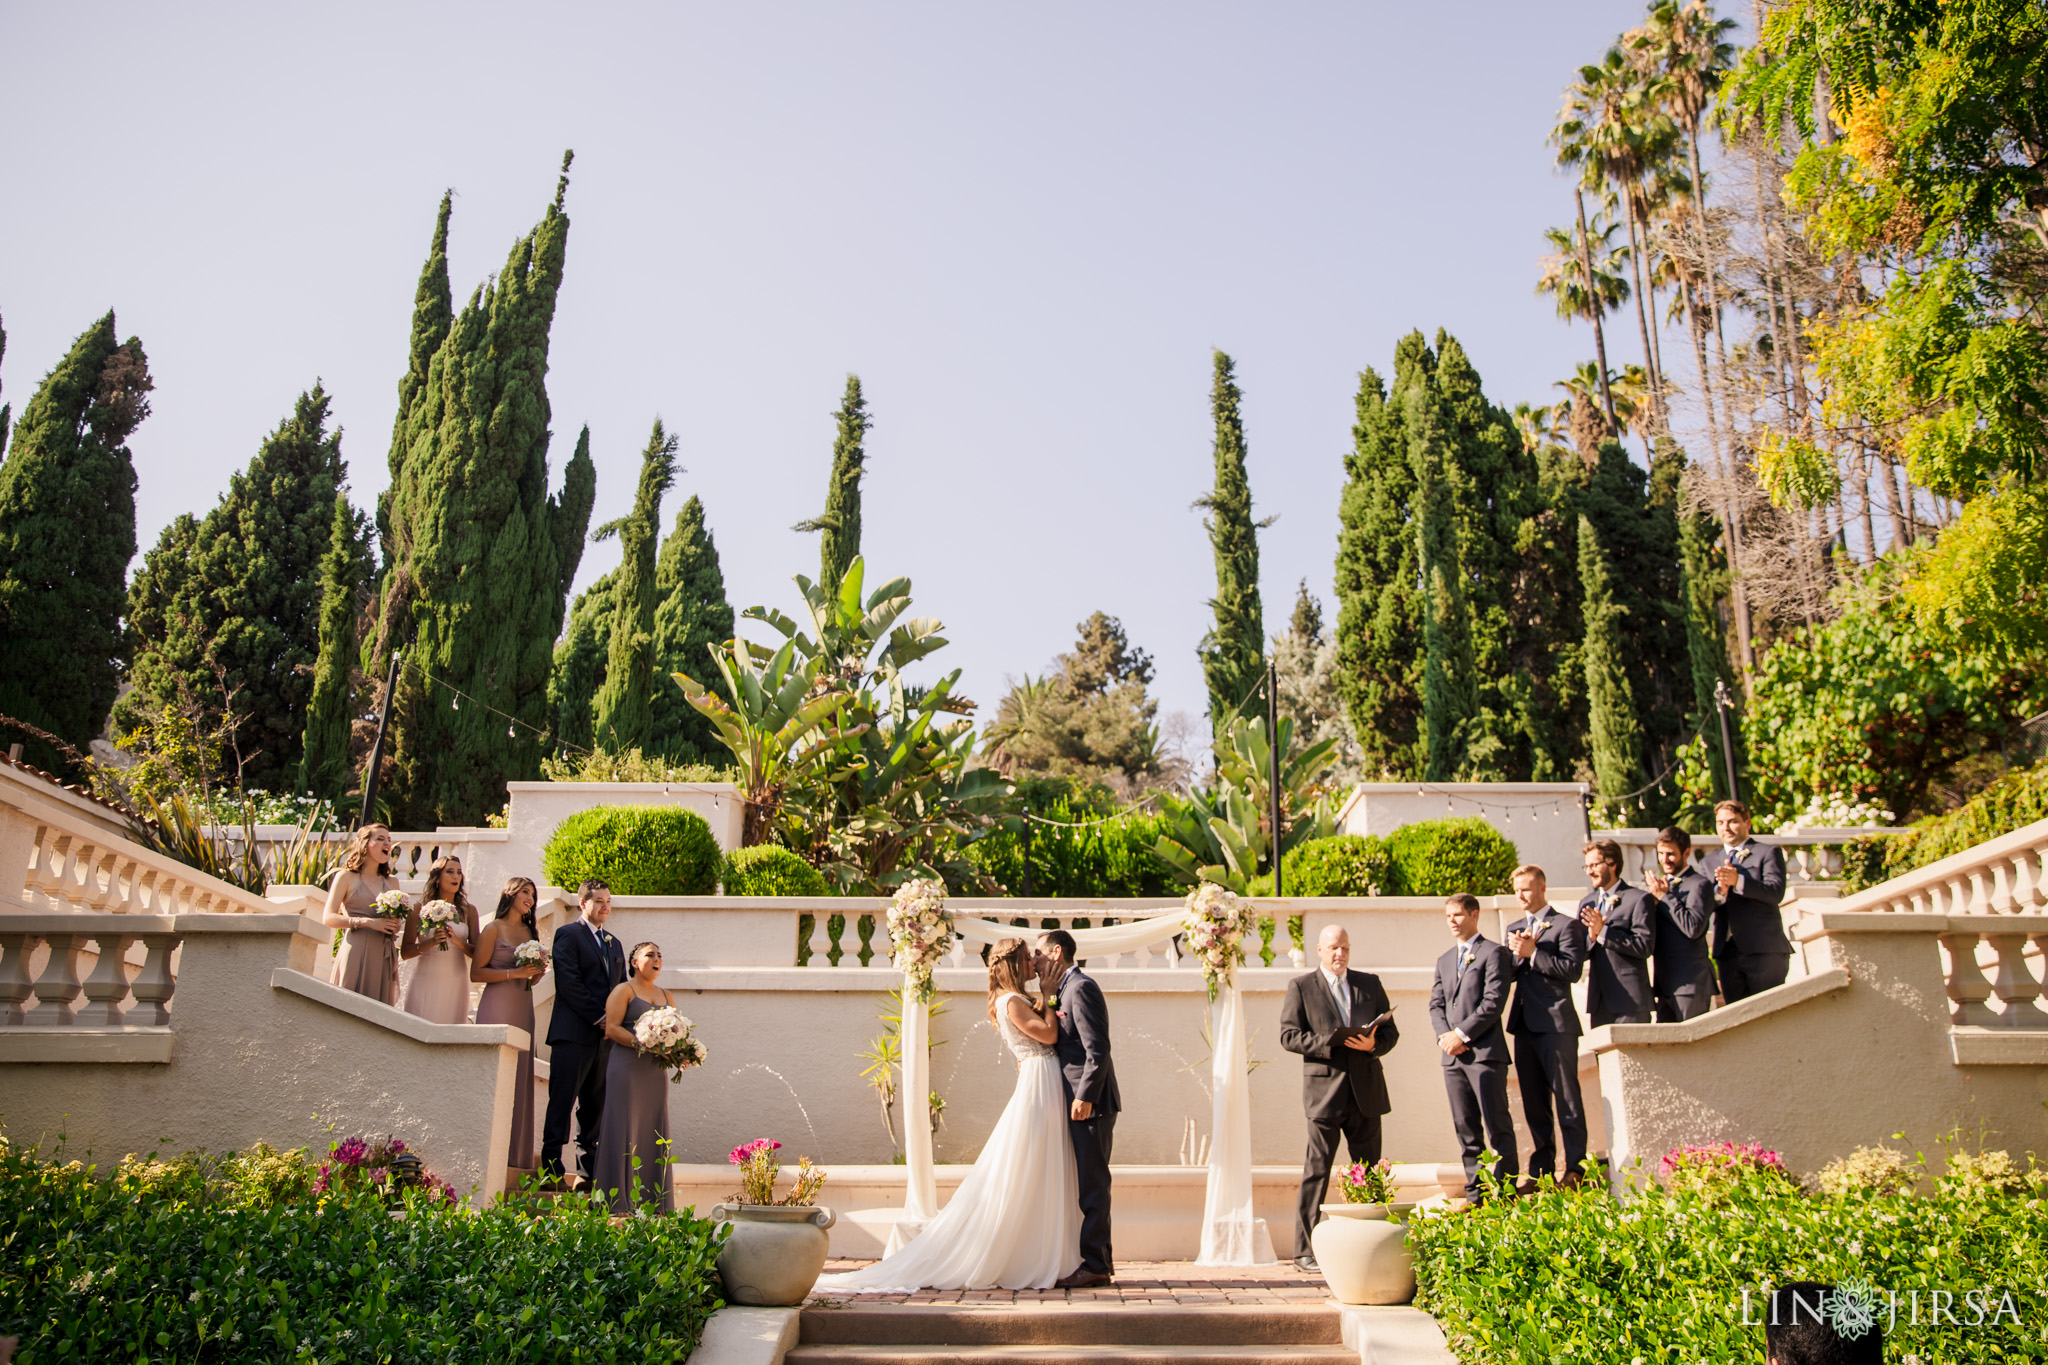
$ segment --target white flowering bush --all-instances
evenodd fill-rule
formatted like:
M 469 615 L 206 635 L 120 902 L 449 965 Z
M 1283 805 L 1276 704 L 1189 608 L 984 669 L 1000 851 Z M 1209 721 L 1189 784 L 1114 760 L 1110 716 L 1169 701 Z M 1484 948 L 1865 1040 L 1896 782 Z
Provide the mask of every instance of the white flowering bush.
M 1780 821 L 1775 833 L 1788 834 L 1804 829 L 1835 829 L 1891 825 L 1896 817 L 1892 812 L 1871 802 L 1856 801 L 1846 794 L 1814 795 L 1801 811 Z
M 954 938 L 953 915 L 946 905 L 947 888 L 941 879 L 913 879 L 898 886 L 886 919 L 895 962 L 907 979 L 917 1001 L 929 1002 L 935 994 L 932 972 Z
M 1246 961 L 1241 939 L 1256 928 L 1256 917 L 1252 904 L 1220 884 L 1204 882 L 1186 897 L 1184 916 L 1186 946 L 1199 960 L 1210 1000 L 1232 984 L 1235 967 Z

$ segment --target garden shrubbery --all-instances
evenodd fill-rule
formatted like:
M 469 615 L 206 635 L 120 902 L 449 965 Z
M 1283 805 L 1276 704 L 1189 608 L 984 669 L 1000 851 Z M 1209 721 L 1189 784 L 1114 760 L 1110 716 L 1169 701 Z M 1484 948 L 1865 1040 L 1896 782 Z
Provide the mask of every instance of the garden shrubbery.
M 1861 890 L 1966 850 L 2048 816 L 2048 762 L 2006 774 L 1967 803 L 1948 814 L 1928 819 L 1899 834 L 1863 836 L 1844 849 L 1844 894 Z
M 1462 891 L 1478 896 L 1504 894 L 1511 890 L 1511 874 L 1520 861 L 1515 845 L 1480 817 L 1459 817 L 1413 823 L 1397 829 L 1387 840 L 1392 884 L 1381 884 L 1381 894 L 1403 896 L 1446 896 Z
M 1886 1326 L 1886 1358 L 1977 1363 L 2038 1358 L 2048 1283 L 2048 1171 L 1998 1152 L 1954 1153 L 1927 1197 L 1912 1195 L 1922 1164 L 1881 1149 L 1863 1149 L 1819 1174 L 1820 1194 L 1808 1194 L 1772 1152 L 1725 1145 L 1681 1149 L 1665 1161 L 1666 1184 L 1644 1180 L 1621 1202 L 1598 1189 L 1489 1203 L 1459 1214 L 1416 1216 L 1409 1227 L 1418 1270 L 1418 1304 L 1438 1318 L 1458 1359 L 1472 1365 L 1542 1361 L 1709 1361 L 1761 1359 L 1767 1285 L 1799 1280 L 1868 1285 L 1881 1296 L 1898 1295 L 1897 1318 Z M 1950 1293 L 1948 1321 L 1931 1322 L 1934 1291 Z M 1974 1325 L 1965 1295 L 1973 1289 L 1989 1295 Z M 2008 1292 L 2013 1312 L 1997 1313 Z
M 606 881 L 615 895 L 709 895 L 715 890 L 724 859 L 706 820 L 682 807 L 666 805 L 597 806 L 571 815 L 556 828 L 542 852 L 543 873 L 550 885 L 572 889 L 590 877 Z
M 683 1361 L 697 1342 L 709 1314 L 720 1306 L 715 1224 L 689 1216 L 645 1218 L 614 1226 L 603 1206 L 568 1198 L 541 1217 L 508 1205 L 478 1212 L 423 1190 L 392 1196 L 368 1180 L 317 1192 L 318 1173 L 302 1154 L 260 1148 L 229 1157 L 128 1158 L 110 1178 L 80 1163 L 51 1160 L 0 1141 L 0 1333 L 22 1337 L 15 1365 L 122 1360 L 449 1362 L 474 1360 Z
M 1391 883 L 1394 868 L 1387 842 L 1377 836 L 1342 834 L 1307 841 L 1286 852 L 1283 862 L 1284 888 L 1289 897 L 1358 897 L 1382 894 Z M 1256 896 L 1272 896 L 1275 879 L 1267 872 L 1251 880 L 1250 893 Z
M 722 880 L 725 894 L 733 896 L 823 897 L 835 894 L 818 871 L 794 853 L 780 846 L 764 844 L 738 849 L 727 858 Z
M 1039 780 L 1021 807 L 1051 823 L 1034 824 L 1029 841 L 1032 896 L 1133 898 L 1177 896 L 1184 890 L 1152 850 L 1170 823 L 1160 816 L 1132 813 L 1110 817 L 1117 808 L 1107 790 L 1057 779 Z M 998 830 L 985 835 L 965 850 L 967 860 L 994 879 L 1005 896 L 1023 895 L 1026 839 L 1022 831 Z

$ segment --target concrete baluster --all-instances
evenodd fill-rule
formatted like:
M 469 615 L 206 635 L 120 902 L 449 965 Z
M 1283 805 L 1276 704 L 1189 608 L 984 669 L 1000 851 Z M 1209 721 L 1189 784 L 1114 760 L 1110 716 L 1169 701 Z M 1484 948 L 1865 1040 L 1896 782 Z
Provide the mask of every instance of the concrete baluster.
M 121 1025 L 126 1014 L 122 1004 L 130 991 L 126 959 L 129 949 L 137 940 L 137 935 L 115 932 L 97 934 L 98 961 L 84 984 L 84 994 L 89 1004 L 78 1017 L 80 1024 Z
M 93 912 L 101 914 L 119 913 L 125 909 L 120 886 L 120 869 L 125 860 L 115 849 L 95 850 L 95 856 L 82 866 L 82 901 Z
M 2009 880 L 2010 859 L 2000 858 L 1991 864 L 1989 870 L 1992 881 L 1987 909 L 1990 913 L 2015 913 L 2018 908 L 2013 898 Z
M 1954 1007 L 1950 1016 L 1954 1025 L 1993 1026 L 2000 1022 L 1987 1003 L 1993 987 L 1975 958 L 1980 935 L 1973 932 L 1949 932 L 1938 937 L 1948 955 L 1947 986 L 1946 993 Z
M 144 936 L 147 954 L 144 964 L 130 984 L 136 1003 L 133 1013 L 139 1016 L 127 1022 L 164 1027 L 170 1023 L 169 1006 L 176 988 L 172 971 L 172 956 L 182 940 L 178 934 L 156 933 Z
M 29 970 L 29 958 L 42 941 L 40 935 L 0 931 L 0 1026 L 21 1025 L 25 1020 L 25 1004 L 33 995 L 33 985 Z
M 46 937 L 49 953 L 45 969 L 35 984 L 34 991 L 39 1003 L 38 1022 L 62 1026 L 73 1024 L 76 1016 L 76 1001 L 82 990 L 78 961 L 79 955 L 91 935 L 55 934 Z
M 829 966 L 827 930 L 829 922 L 829 912 L 821 910 L 813 913 L 811 926 L 806 944 L 808 952 L 808 964 L 813 967 Z
M 2014 859 L 2013 897 L 2016 910 L 2022 913 L 2033 911 L 2048 902 L 2041 879 L 2038 874 L 2041 852 L 2037 847 L 2021 851 Z
M 69 836 L 45 823 L 37 829 L 34 855 L 24 883 L 27 901 L 32 907 L 62 910 L 61 898 L 58 893 L 56 866 L 60 862 L 63 849 L 68 845 Z M 38 905 L 38 896 L 45 904 Z
M 2043 988 L 2034 978 L 2025 958 L 2027 935 L 1998 933 L 1986 937 L 1998 957 L 1992 980 L 1992 993 L 2001 1005 L 1999 1022 L 2005 1026 L 2034 1028 L 2048 1026 L 2048 1013 L 2039 1004 Z

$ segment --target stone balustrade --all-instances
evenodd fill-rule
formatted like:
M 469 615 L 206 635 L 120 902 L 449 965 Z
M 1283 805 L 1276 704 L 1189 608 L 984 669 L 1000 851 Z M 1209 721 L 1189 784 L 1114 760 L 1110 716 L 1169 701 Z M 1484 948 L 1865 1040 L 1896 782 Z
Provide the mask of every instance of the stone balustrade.
M 2002 915 L 2034 913 L 2048 907 L 2048 871 L 2044 871 L 2044 858 L 2048 858 L 2048 820 L 2042 820 L 1844 898 L 1833 909 L 1907 914 Z
M 76 822 L 59 807 L 8 797 L 0 817 L 31 827 L 30 852 L 20 885 L 19 901 L 28 909 L 67 913 L 170 915 L 185 913 L 264 913 L 269 909 L 261 898 L 126 839 L 101 833 Z M 0 885 L 0 897 L 10 889 Z
M 0 1026 L 167 1026 L 175 982 L 171 964 L 182 938 L 171 915 L 126 915 L 85 920 L 74 914 L 19 914 L 0 917 Z M 39 974 L 30 966 L 38 948 L 48 949 Z M 93 961 L 88 971 L 82 964 L 89 951 Z
M 1874 826 L 1802 830 L 1794 833 L 1756 836 L 1758 842 L 1784 849 L 1788 884 L 1838 882 L 1843 874 L 1845 846 L 1864 836 L 1898 833 L 1894 828 Z M 1640 886 L 1649 872 L 1656 869 L 1655 848 L 1658 829 L 1637 827 L 1594 831 L 1592 838 L 1619 843 L 1623 854 L 1622 879 Z M 1695 837 L 1695 855 L 1715 846 L 1711 837 Z M 1575 876 L 1561 878 L 1553 872 L 1552 880 L 1576 880 Z M 1570 871 L 1579 871 L 1576 861 Z

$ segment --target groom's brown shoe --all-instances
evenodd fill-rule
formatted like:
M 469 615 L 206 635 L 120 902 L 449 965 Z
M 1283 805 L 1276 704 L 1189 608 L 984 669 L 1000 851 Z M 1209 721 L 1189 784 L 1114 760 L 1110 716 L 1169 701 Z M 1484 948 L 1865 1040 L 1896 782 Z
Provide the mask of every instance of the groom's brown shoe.
M 1092 1272 L 1082 1269 L 1056 1281 L 1054 1287 L 1065 1290 L 1084 1288 L 1113 1283 L 1113 1276 L 1107 1273 Z

